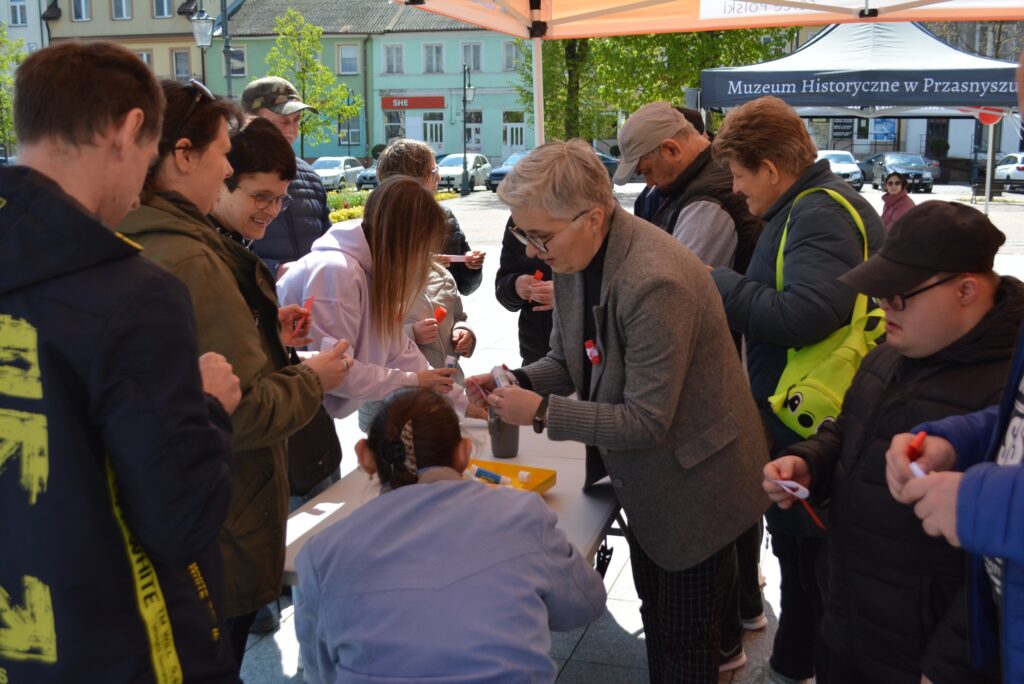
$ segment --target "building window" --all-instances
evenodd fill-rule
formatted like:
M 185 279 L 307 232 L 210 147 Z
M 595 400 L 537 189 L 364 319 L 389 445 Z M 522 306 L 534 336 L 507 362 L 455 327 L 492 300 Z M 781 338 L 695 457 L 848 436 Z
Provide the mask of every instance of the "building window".
M 153 59 L 152 52 L 148 50 L 138 50 L 134 52 L 144 63 L 152 69 Z
M 112 0 L 112 18 L 115 20 L 130 20 L 132 15 L 131 0 Z
M 10 5 L 10 26 L 27 26 L 27 4 L 26 0 L 11 0 Z
M 172 16 L 172 11 L 171 0 L 153 0 L 154 16 L 156 18 L 168 18 Z
M 397 138 L 403 138 L 406 136 L 405 131 L 405 110 L 385 110 L 385 138 L 388 143 Z
M 352 45 L 338 45 L 338 73 L 342 75 L 354 75 L 359 73 L 359 53 L 358 46 Z
M 245 47 L 233 47 L 231 49 L 231 64 L 230 75 L 233 77 L 243 77 L 247 75 L 246 62 L 246 56 Z
M 462 43 L 463 61 L 463 65 L 468 65 L 471 71 L 477 72 L 481 71 L 482 57 L 482 43 Z
M 423 141 L 432 146 L 436 151 L 442 149 L 444 140 L 444 111 L 428 111 L 423 113 Z
M 467 110 L 465 120 L 465 132 L 464 139 L 468 148 L 474 150 L 479 150 L 481 146 L 482 136 L 482 112 L 478 110 Z
M 91 0 L 72 0 L 72 21 L 89 21 L 91 18 Z
M 443 44 L 427 44 L 423 46 L 424 52 L 423 73 L 444 73 L 444 67 Z
M 517 68 L 519 61 L 519 51 L 514 41 L 503 41 L 503 69 L 506 71 L 512 71 Z
M 384 47 L 385 74 L 404 74 L 404 53 L 402 45 L 388 45 Z
M 339 121 L 338 126 L 338 146 L 351 145 L 362 145 L 361 115 L 357 115 L 351 119 L 344 121 Z
M 184 49 L 182 50 L 176 49 L 171 51 L 171 57 L 173 74 L 173 78 L 178 81 L 184 83 L 188 83 L 192 77 L 190 58 L 190 50 Z

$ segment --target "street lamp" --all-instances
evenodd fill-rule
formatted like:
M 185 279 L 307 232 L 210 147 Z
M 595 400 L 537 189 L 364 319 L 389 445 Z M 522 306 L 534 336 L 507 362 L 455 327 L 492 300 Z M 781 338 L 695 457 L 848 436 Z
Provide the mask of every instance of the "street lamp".
M 469 135 L 468 132 L 468 103 L 472 101 L 475 93 L 475 90 L 470 81 L 470 68 L 468 64 L 463 64 L 463 138 L 462 181 L 460 195 L 465 196 L 471 194 L 472 188 L 470 184 L 469 176 L 467 166 L 467 160 L 468 152 L 467 148 Z
M 207 81 L 205 59 L 206 50 L 212 45 L 213 34 L 215 19 L 207 14 L 204 9 L 201 9 L 190 18 L 195 41 L 197 46 L 201 51 L 201 58 L 202 80 L 205 86 Z
M 202 67 L 204 85 L 206 81 L 205 68 L 205 50 L 212 45 L 214 27 L 216 20 L 209 15 L 201 8 L 191 19 L 195 41 L 202 53 L 203 63 Z M 231 49 L 226 0 L 220 0 L 221 14 L 219 18 L 222 26 L 222 33 L 224 40 L 224 59 L 226 74 L 226 92 L 228 100 L 232 98 Z

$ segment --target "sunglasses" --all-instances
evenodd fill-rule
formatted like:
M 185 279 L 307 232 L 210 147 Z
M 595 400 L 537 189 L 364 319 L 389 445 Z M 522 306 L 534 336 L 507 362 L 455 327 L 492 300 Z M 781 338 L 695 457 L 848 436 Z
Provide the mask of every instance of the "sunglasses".
M 544 254 L 548 253 L 547 244 L 555 238 L 579 219 L 591 210 L 587 209 L 579 213 L 568 223 L 564 229 L 546 238 L 542 238 L 527 234 L 526 231 L 514 224 L 510 224 L 508 229 L 521 244 L 533 246 L 539 252 Z
M 209 99 L 211 102 L 216 99 L 214 95 L 205 85 L 198 81 L 191 79 L 190 86 L 194 92 L 194 96 L 190 105 L 171 138 L 171 142 L 175 143 L 180 139 L 180 135 L 185 125 L 196 109 L 199 103 L 204 97 Z
M 894 181 L 886 181 L 886 186 L 894 187 L 902 186 L 902 183 L 899 181 Z
M 893 295 L 888 297 L 871 297 L 876 305 L 880 305 L 884 302 L 894 311 L 903 311 L 906 307 L 906 301 L 911 298 L 929 290 L 952 280 L 961 274 L 954 273 L 931 284 L 913 291 L 906 293 Z

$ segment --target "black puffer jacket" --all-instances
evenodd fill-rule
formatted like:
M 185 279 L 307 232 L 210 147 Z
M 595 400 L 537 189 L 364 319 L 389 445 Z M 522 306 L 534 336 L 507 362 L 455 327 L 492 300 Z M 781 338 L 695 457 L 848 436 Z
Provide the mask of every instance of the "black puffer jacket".
M 331 226 L 325 188 L 320 178 L 308 163 L 297 157 L 297 176 L 289 185 L 288 194 L 293 198 L 290 206 L 269 225 L 263 238 L 254 243 L 253 251 L 263 260 L 276 276 L 278 264 L 294 261 L 309 253 L 313 242 Z
M 446 216 L 448 229 L 444 253 L 452 255 L 463 255 L 471 249 L 462 230 L 459 225 L 458 221 L 451 210 L 446 205 L 440 205 Z M 471 269 L 464 263 L 453 263 L 448 266 L 449 271 L 455 279 L 459 293 L 463 295 L 468 295 L 476 291 L 482 282 L 482 269 Z
M 525 274 L 533 276 L 538 269 L 542 272 L 544 280 L 551 280 L 552 276 L 550 267 L 538 258 L 531 258 L 526 255 L 526 248 L 507 228 L 512 222 L 510 217 L 503 238 L 499 269 L 495 279 L 495 295 L 499 303 L 510 311 L 520 311 L 518 324 L 520 352 L 525 366 L 545 356 L 550 349 L 550 340 L 553 322 L 551 311 L 533 311 L 534 304 L 520 298 L 516 292 L 515 283 L 518 277 Z
M 718 267 L 711 273 L 722 296 L 730 327 L 747 339 L 748 369 L 753 396 L 769 428 L 773 452 L 801 439 L 776 418 L 766 400 L 774 392 L 787 361 L 787 350 L 818 342 L 849 322 L 856 293 L 836 279 L 863 260 L 863 239 L 848 211 L 826 194 L 820 192 L 804 197 L 793 209 L 784 256 L 784 289 L 780 292 L 775 290 L 776 256 L 791 204 L 797 195 L 805 189 L 823 187 L 835 190 L 850 202 L 862 219 L 868 236 L 870 255 L 881 246 L 884 234 L 879 215 L 862 196 L 831 171 L 827 159 L 811 165 L 763 216 L 765 222 L 745 276 L 732 269 Z
M 966 563 L 964 552 L 924 533 L 912 509 L 893 500 L 885 481 L 885 454 L 893 436 L 926 421 L 978 411 L 999 401 L 1024 311 L 1024 284 L 1014 278 L 1002 278 L 995 307 L 974 329 L 942 351 L 923 359 L 907 359 L 884 343 L 866 357 L 847 394 L 838 423 L 826 423 L 814 438 L 792 446 L 788 451 L 807 459 L 812 471 L 812 496 L 820 502 L 829 498 L 830 528 L 826 536 L 826 559 L 822 566 L 822 592 L 825 604 L 824 635 L 828 649 L 845 662 L 860 668 L 866 682 L 918 684 L 922 670 L 935 684 L 964 684 L 987 680 L 968 671 L 964 586 Z
M 100 681 L 143 683 L 156 681 L 155 666 L 191 682 L 238 681 L 224 626 L 224 574 L 216 541 L 230 500 L 230 420 L 217 401 L 202 394 L 194 319 L 189 293 L 178 279 L 139 256 L 139 249 L 84 212 L 50 180 L 24 167 L 0 167 L 0 589 L 0 664 L 0 682 L 21 683 Z

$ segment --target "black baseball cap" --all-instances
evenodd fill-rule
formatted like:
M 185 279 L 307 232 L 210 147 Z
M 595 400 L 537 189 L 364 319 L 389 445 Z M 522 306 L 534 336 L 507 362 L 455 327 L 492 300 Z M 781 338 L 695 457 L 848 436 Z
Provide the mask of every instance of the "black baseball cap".
M 888 297 L 906 292 L 938 273 L 984 273 L 992 270 L 996 253 L 1007 237 L 981 212 L 962 203 L 934 200 L 923 203 L 909 210 L 891 228 L 879 252 L 838 279 L 859 292 L 876 297 Z

